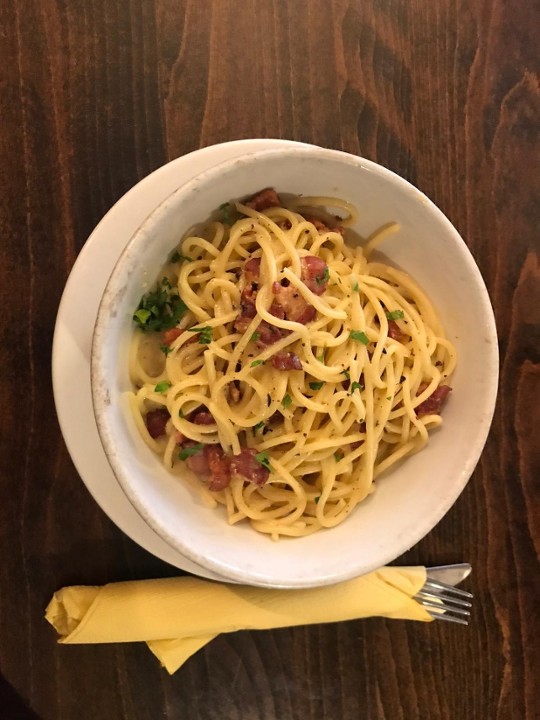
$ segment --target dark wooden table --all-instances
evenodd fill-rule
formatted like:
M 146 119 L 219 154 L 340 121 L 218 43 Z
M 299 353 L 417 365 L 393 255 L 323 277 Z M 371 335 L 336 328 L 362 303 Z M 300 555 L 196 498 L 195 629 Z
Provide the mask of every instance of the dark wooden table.
M 0 293 L 1 297 L 0 712 L 0 720 L 178 720 L 535 720 L 539 718 L 540 588 L 538 554 L 540 539 L 540 285 L 539 252 L 540 100 L 537 77 L 540 15 L 533 0 L 243 0 L 4 0 L 0 5 Z M 52 592 L 65 584 L 85 584 L 174 574 L 175 570 L 145 552 L 122 534 L 92 500 L 71 463 L 56 420 L 51 385 L 51 342 L 58 302 L 74 260 L 100 217 L 137 181 L 172 158 L 213 143 L 248 137 L 275 137 L 306 141 L 363 155 L 397 172 L 430 195 L 462 233 L 483 274 L 496 312 L 501 354 L 500 392 L 492 430 L 481 460 L 464 493 L 439 526 L 399 561 L 430 564 L 467 560 L 473 564 L 474 618 L 469 629 L 438 623 L 429 626 L 380 619 L 219 637 L 170 678 L 143 645 L 61 647 L 42 615 Z

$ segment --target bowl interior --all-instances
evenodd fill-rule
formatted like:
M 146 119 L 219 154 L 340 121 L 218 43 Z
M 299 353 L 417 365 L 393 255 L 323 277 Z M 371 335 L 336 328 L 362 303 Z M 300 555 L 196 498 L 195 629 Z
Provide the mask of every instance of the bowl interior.
M 455 501 L 473 471 L 485 441 L 493 413 L 497 383 L 498 352 L 493 313 L 482 278 L 464 242 L 444 215 L 419 191 L 398 176 L 365 159 L 317 148 L 264 151 L 222 163 L 182 186 L 157 208 L 132 238 L 113 271 L 102 300 L 95 329 L 92 356 L 92 392 L 98 428 L 109 462 L 133 505 L 159 535 L 188 558 L 227 578 L 252 584 L 279 587 L 304 587 L 332 583 L 367 572 L 392 560 L 420 540 L 435 525 Z M 127 356 L 132 331 L 132 314 L 142 294 L 154 283 L 164 262 L 185 231 L 225 201 L 244 196 L 268 186 L 287 193 L 341 197 L 353 203 L 360 210 L 356 230 L 365 237 L 386 222 L 397 221 L 401 232 L 385 240 L 380 249 L 388 258 L 415 278 L 434 304 L 458 353 L 458 366 L 452 380 L 453 393 L 444 410 L 442 428 L 432 433 L 427 447 L 376 482 L 376 491 L 339 527 L 304 538 L 274 542 L 252 530 L 247 523 L 230 527 L 221 511 L 208 509 L 191 487 L 166 472 L 159 459 L 142 442 L 130 416 L 124 392 L 130 389 Z

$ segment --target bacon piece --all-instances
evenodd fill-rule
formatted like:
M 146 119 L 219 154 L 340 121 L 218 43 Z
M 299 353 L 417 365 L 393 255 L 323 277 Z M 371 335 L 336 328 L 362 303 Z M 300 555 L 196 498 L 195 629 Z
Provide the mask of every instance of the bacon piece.
M 272 207 L 279 207 L 281 203 L 280 199 L 276 192 L 273 188 L 267 188 L 260 191 L 244 202 L 244 205 L 260 212 Z
M 302 365 L 299 357 L 294 352 L 290 352 L 286 353 L 278 353 L 271 358 L 272 365 L 275 369 L 282 370 L 302 370 Z
M 215 423 L 215 421 L 211 413 L 205 410 L 206 411 L 197 411 L 193 417 L 192 422 L 196 424 L 203 425 L 211 425 Z
M 148 432 L 153 439 L 155 439 L 165 434 L 166 430 L 166 425 L 170 417 L 168 410 L 162 408 L 149 411 L 146 416 L 145 421 Z
M 238 381 L 232 381 L 229 385 L 228 389 L 229 399 L 234 403 L 238 403 L 242 397 L 241 392 L 240 385 Z
M 231 474 L 231 460 L 230 456 L 226 455 L 223 450 L 219 445 L 208 445 L 204 448 L 204 452 L 211 476 L 208 482 L 208 488 L 212 491 L 218 491 L 225 488 L 230 484 Z
M 257 329 L 259 336 L 256 342 L 256 346 L 260 349 L 266 348 L 280 340 L 283 337 L 288 334 L 289 331 L 283 330 L 264 321 L 262 321 L 259 325 Z
M 289 285 L 285 287 L 278 282 L 274 282 L 272 286 L 272 291 L 275 296 L 275 300 L 270 309 L 270 312 L 278 317 L 277 311 L 283 311 L 285 319 L 305 324 L 313 320 L 316 314 L 316 309 L 305 300 L 294 286 Z M 271 311 L 274 307 L 274 312 Z
M 234 324 L 234 328 L 237 332 L 244 333 L 252 320 L 257 314 L 255 303 L 256 293 L 257 291 L 253 284 L 250 284 L 243 289 L 241 296 L 241 306 L 240 313 L 237 317 Z
M 315 256 L 309 255 L 301 258 L 301 278 L 306 285 L 314 294 L 319 295 L 323 294 L 327 288 L 328 280 L 326 276 L 328 268 L 325 261 Z
M 239 475 L 256 485 L 261 486 L 265 484 L 269 476 L 269 470 L 259 463 L 256 459 L 257 450 L 250 448 L 243 448 L 240 454 L 232 457 L 230 463 L 230 467 L 232 475 Z
M 325 222 L 318 218 L 304 215 L 304 219 L 314 225 L 319 233 L 336 232 L 342 235 L 344 234 L 344 227 L 340 225 L 332 227 L 327 226 Z
M 186 439 L 186 437 L 180 431 L 176 431 L 175 436 L 175 443 L 178 445 L 182 445 Z
M 207 446 L 205 446 L 194 454 L 186 458 L 185 462 L 189 469 L 198 475 L 208 475 L 210 471 L 207 456 L 205 451 Z M 183 443 L 182 447 L 186 449 L 196 446 L 198 443 L 190 440 Z
M 246 282 L 248 283 L 257 283 L 260 275 L 261 258 L 251 258 L 245 262 L 243 270 Z
M 164 332 L 163 337 L 163 343 L 166 345 L 171 345 L 184 331 L 183 329 L 175 327 L 168 330 Z
M 448 395 L 451 391 L 451 387 L 446 385 L 440 385 L 435 390 L 427 399 L 415 408 L 415 412 L 417 417 L 434 414 L 440 415 L 442 405 Z M 420 395 L 428 386 L 428 384 L 422 382 L 418 389 L 417 395 Z
M 388 320 L 388 336 L 398 342 L 403 342 L 407 338 L 406 334 L 402 332 L 397 322 L 393 320 Z

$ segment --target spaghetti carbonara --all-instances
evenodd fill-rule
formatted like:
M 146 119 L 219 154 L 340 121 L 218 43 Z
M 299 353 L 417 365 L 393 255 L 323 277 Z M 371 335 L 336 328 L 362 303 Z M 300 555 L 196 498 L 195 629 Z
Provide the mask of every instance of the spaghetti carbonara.
M 303 536 L 341 523 L 373 489 L 376 477 L 427 443 L 429 430 L 441 424 L 440 407 L 450 389 L 447 383 L 455 364 L 455 349 L 447 339 L 429 300 L 408 274 L 371 259 L 372 250 L 396 225 L 389 225 L 356 247 L 344 241 L 356 219 L 356 210 L 346 202 L 332 198 L 282 198 L 268 188 L 246 201 L 222 205 L 215 218 L 187 233 L 166 263 L 161 280 L 142 298 L 133 318 L 136 324 L 130 356 L 130 373 L 134 388 L 129 401 L 142 437 L 171 471 L 191 478 L 211 506 L 224 506 L 230 524 L 248 519 L 254 528 L 274 538 Z

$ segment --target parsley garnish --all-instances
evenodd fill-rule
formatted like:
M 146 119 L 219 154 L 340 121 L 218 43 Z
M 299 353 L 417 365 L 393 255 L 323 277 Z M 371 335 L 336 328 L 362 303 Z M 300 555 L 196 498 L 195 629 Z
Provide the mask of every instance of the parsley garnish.
M 183 255 L 177 251 L 174 251 L 170 258 L 170 263 L 176 263 L 184 261 L 192 262 L 192 258 L 188 256 Z
M 161 344 L 160 346 L 160 350 L 166 355 L 168 355 L 172 350 L 172 349 L 169 345 Z
M 316 281 L 317 285 L 321 285 L 327 282 L 328 282 L 329 276 L 329 269 L 327 265 L 322 275 L 323 276 L 320 276 L 316 277 Z
M 321 496 L 319 495 L 320 496 L 316 496 L 314 499 L 315 504 L 318 504 L 319 501 Z
M 342 452 L 340 451 L 336 451 L 334 454 L 334 458 L 336 462 L 339 462 L 343 457 L 344 456 Z
M 323 349 L 321 353 L 317 358 L 322 364 L 325 364 L 325 350 Z
M 254 435 L 260 429 L 265 426 L 265 421 L 260 421 L 252 428 Z
M 360 331 L 354 330 L 350 332 L 350 338 L 356 341 L 365 345 L 368 345 L 370 341 L 369 340 L 368 336 L 362 331 Z
M 183 413 L 182 409 L 180 409 L 178 414 L 179 418 L 184 419 L 185 419 L 184 413 Z
M 284 408 L 288 408 L 292 403 L 292 399 L 289 394 L 286 394 L 283 399 L 282 402 L 282 404 Z
M 222 214 L 223 222 L 228 225 L 231 224 L 231 205 L 229 202 L 225 202 L 219 206 L 219 210 L 221 210 Z
M 256 367 L 260 365 L 265 363 L 265 361 L 263 360 L 256 360 L 252 362 L 251 361 L 250 367 Z
M 392 400 L 392 396 L 387 396 L 386 400 L 387 399 L 388 400 Z
M 187 311 L 187 307 L 178 294 L 176 289 L 172 289 L 168 280 L 165 276 L 152 290 L 142 296 L 133 318 L 136 324 L 143 332 L 150 331 L 164 331 L 177 326 L 181 317 Z
M 171 387 L 171 383 L 168 381 L 162 381 L 157 384 L 156 385 L 154 389 L 155 392 L 163 393 L 164 392 Z
M 352 288 L 354 292 L 359 292 L 360 290 L 358 282 L 357 281 L 353 284 Z
M 271 472 L 272 470 L 270 463 L 270 459 L 268 453 L 269 452 L 265 450 L 255 455 L 255 459 L 264 467 Z
M 324 386 L 325 382 L 323 381 L 319 381 L 317 382 L 310 382 L 309 385 L 310 388 L 315 391 L 320 389 Z
M 404 317 L 404 312 L 401 310 L 394 310 L 396 311 L 387 312 L 385 313 L 387 319 L 392 320 L 403 319 Z
M 348 381 L 350 378 L 350 372 L 347 370 L 343 370 L 343 373 Z
M 185 460 L 189 457 L 193 456 L 203 449 L 204 445 L 203 443 L 198 443 L 196 445 L 182 449 L 177 457 L 181 460 Z
M 209 326 L 205 326 L 201 327 L 192 328 L 188 329 L 188 332 L 195 332 L 199 333 L 198 344 L 211 344 L 213 337 L 213 328 Z
M 260 332 L 256 331 L 251 335 L 250 341 L 255 342 L 259 340 L 261 336 Z
M 350 394 L 353 394 L 355 390 L 362 390 L 364 387 L 361 383 L 354 381 L 351 384 L 350 390 Z

